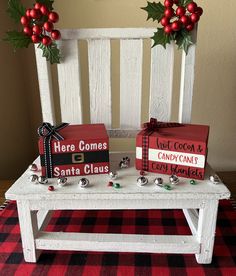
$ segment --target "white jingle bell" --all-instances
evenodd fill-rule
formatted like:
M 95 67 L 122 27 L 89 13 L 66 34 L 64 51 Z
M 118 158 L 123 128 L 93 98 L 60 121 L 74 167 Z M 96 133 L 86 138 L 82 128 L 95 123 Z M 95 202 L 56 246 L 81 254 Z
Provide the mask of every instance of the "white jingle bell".
M 63 187 L 61 186 L 65 186 L 67 182 L 67 178 L 65 177 L 59 177 L 57 181 L 58 186 Z
M 117 172 L 110 171 L 109 174 L 110 179 L 114 180 L 117 179 L 118 175 Z
M 47 184 L 48 183 L 48 179 L 46 177 L 42 176 L 41 175 L 38 179 L 38 182 L 41 184 Z
M 34 174 L 33 174 L 29 177 L 30 181 L 30 182 L 35 183 L 37 183 L 38 179 L 38 176 Z
M 163 184 L 163 179 L 161 178 L 155 178 L 154 180 L 154 184 L 158 186 L 161 186 L 162 188 Z
M 89 184 L 89 180 L 86 178 L 82 178 L 80 179 L 78 185 L 79 183 L 80 188 L 84 188 L 88 186 Z
M 175 175 L 171 175 L 169 179 L 172 185 L 175 185 L 179 183 L 179 178 Z
M 30 165 L 29 165 L 28 169 L 31 171 L 35 171 L 33 172 L 38 171 L 38 168 L 36 164 L 34 163 Z
M 217 176 L 219 175 L 213 175 L 209 177 L 210 181 L 214 184 L 219 184 L 221 182 L 219 177 Z
M 140 176 L 137 180 L 137 185 L 140 186 L 144 186 L 144 185 L 148 184 L 148 179 L 146 177 L 142 176 Z

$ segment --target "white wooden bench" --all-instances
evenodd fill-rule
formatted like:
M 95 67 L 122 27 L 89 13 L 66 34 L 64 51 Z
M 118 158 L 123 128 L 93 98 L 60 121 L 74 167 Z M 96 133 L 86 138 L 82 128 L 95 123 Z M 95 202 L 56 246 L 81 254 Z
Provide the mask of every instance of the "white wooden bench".
M 205 181 L 201 181 L 195 186 L 189 185 L 189 179 L 181 178 L 180 184 L 173 190 L 167 191 L 157 187 L 153 184 L 154 174 L 148 174 L 150 184 L 141 188 L 136 185 L 136 180 L 139 174 L 132 165 L 129 169 L 119 171 L 119 182 L 123 188 L 118 190 L 107 187 L 108 175 L 87 176 L 92 185 L 87 189 L 78 189 L 78 177 L 69 178 L 69 185 L 51 192 L 46 187 L 56 183 L 55 179 L 50 180 L 48 185 L 37 185 L 30 183 L 28 170 L 20 177 L 6 193 L 6 198 L 17 200 L 19 218 L 24 256 L 26 262 L 36 262 L 42 249 L 140 252 L 169 253 L 195 253 L 198 263 L 210 263 L 212 258 L 218 205 L 219 199 L 230 198 L 230 193 L 224 184 L 214 185 L 208 179 L 214 172 L 208 167 Z M 66 30 L 62 31 L 63 40 L 60 46 L 64 57 L 63 62 L 57 66 L 62 121 L 76 124 L 83 123 L 82 101 L 80 75 L 81 69 L 79 58 L 78 40 L 88 40 L 88 47 L 89 82 L 90 98 L 90 117 L 91 123 L 104 122 L 109 130 L 110 137 L 133 137 L 141 123 L 142 68 L 143 54 L 143 39 L 148 39 L 153 33 L 154 29 L 81 29 L 79 30 Z M 48 223 L 53 210 L 112 209 L 183 209 L 186 218 L 192 232 L 191 236 L 136 235 L 116 234 L 66 233 L 51 233 L 43 231 Z M 149 116 L 164 121 L 170 121 L 174 60 L 174 45 L 169 45 L 165 51 L 162 47 L 156 47 L 151 50 L 150 93 Z M 179 112 L 179 122 L 188 123 L 191 118 L 192 97 L 194 77 L 195 44 L 190 49 L 187 57 L 183 52 Z M 55 113 L 52 82 L 50 65 L 41 56 L 41 52 L 36 47 L 36 55 L 39 81 L 43 120 L 55 124 Z M 112 129 L 111 64 L 111 39 L 120 39 L 120 129 Z M 111 166 L 116 169 L 121 158 L 128 153 L 112 153 L 111 158 Z M 168 176 L 163 175 L 164 180 L 168 181 Z M 133 162 L 135 156 L 130 154 Z

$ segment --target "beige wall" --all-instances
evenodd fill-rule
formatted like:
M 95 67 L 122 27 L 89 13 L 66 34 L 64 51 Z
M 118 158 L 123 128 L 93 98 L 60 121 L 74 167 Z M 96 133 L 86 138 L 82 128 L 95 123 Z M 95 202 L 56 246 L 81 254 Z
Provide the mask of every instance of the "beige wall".
M 196 2 L 202 5 L 205 11 L 199 26 L 198 46 L 196 60 L 196 74 L 193 107 L 193 122 L 211 125 L 211 131 L 209 143 L 209 161 L 216 170 L 236 170 L 236 148 L 235 144 L 236 130 L 236 80 L 235 76 L 236 68 L 236 53 L 235 49 L 236 41 L 235 20 L 234 12 L 236 8 L 236 0 L 231 0 L 217 8 L 215 0 L 201 1 Z M 0 143 L 0 178 L 9 178 L 18 176 L 26 167 L 37 153 L 36 134 L 36 129 L 41 120 L 40 107 L 33 49 L 21 50 L 14 54 L 7 44 L 0 42 L 0 79 L 1 83 L 0 102 L 0 118 L 1 122 Z M 61 17 L 58 27 L 63 28 L 98 27 L 139 27 L 156 26 L 151 22 L 146 22 L 146 13 L 138 8 L 146 5 L 146 1 L 140 0 L 56 0 L 54 7 L 59 12 Z M 0 36 L 2 37 L 5 30 L 12 29 L 13 25 L 5 13 L 7 1 L 0 1 Z M 178 80 L 176 77 L 174 87 L 173 120 L 177 117 L 177 103 Z M 33 1 L 26 0 L 22 3 L 30 5 Z M 178 53 L 177 62 L 180 58 Z

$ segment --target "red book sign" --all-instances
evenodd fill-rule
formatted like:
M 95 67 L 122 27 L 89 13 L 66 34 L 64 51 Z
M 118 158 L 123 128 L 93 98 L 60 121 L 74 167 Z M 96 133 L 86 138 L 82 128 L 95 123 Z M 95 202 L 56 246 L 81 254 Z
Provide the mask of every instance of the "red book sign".
M 95 174 L 105 174 L 109 172 L 109 142 L 107 133 L 104 124 L 90 124 L 86 125 L 70 125 L 64 128 L 59 131 L 60 135 L 65 139 L 60 141 L 52 139 L 50 147 L 52 166 L 52 177 L 67 176 L 73 176 Z M 42 171 L 42 175 L 46 176 L 46 165 L 47 161 L 45 155 L 44 137 L 39 138 L 39 150 L 41 161 Z
M 209 131 L 209 126 L 184 124 L 177 127 L 169 127 L 159 128 L 153 131 L 142 130 L 137 136 L 136 141 L 136 168 L 139 170 L 143 170 L 172 175 L 170 174 L 175 174 L 179 176 L 198 179 L 204 179 L 205 165 L 206 163 L 207 147 Z

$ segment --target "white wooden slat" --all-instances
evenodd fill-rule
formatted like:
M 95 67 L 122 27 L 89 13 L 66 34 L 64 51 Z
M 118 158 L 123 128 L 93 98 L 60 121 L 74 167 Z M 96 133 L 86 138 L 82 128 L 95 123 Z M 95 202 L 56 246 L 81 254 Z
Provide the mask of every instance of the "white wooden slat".
M 92 39 L 141 39 L 150 38 L 156 30 L 155 28 L 100 28 L 96 29 L 65 29 L 61 30 L 62 38 L 65 39 L 85 39 L 83 40 Z
M 166 253 L 199 253 L 200 249 L 200 245 L 195 238 L 191 236 L 159 235 L 141 235 L 119 234 L 102 234 L 80 233 L 44 232 L 40 232 L 36 240 L 36 248 L 40 249 L 55 250 L 69 250 L 92 251 L 127 252 L 135 252 Z
M 196 209 L 183 209 L 183 212 L 190 228 L 193 235 L 196 235 L 197 233 L 198 225 L 198 221 L 199 217 L 198 212 Z
M 62 57 L 62 62 L 58 66 L 58 80 L 60 97 L 61 117 L 63 122 L 67 122 L 73 124 L 78 124 L 82 123 L 83 118 L 82 117 L 82 108 L 81 91 L 80 70 L 79 57 L 78 42 L 75 40 L 69 40 L 67 41 L 62 41 L 59 46 L 61 50 Z
M 182 123 L 190 123 L 191 121 L 192 106 L 193 90 L 194 83 L 195 55 L 196 48 L 197 32 L 197 27 L 193 32 L 192 37 L 193 35 L 193 40 L 194 44 L 189 47 L 188 54 L 186 54 L 183 50 L 182 57 L 181 78 L 180 92 L 179 109 L 179 122 Z
M 50 65 L 46 60 L 46 59 L 42 57 L 42 50 L 37 47 L 37 45 L 35 45 L 35 52 L 37 68 L 39 87 L 40 93 L 41 105 L 43 120 L 44 122 L 48 122 L 52 124 L 55 124 L 55 114 L 54 107 L 53 92 L 52 81 Z
M 111 57 L 110 40 L 104 39 L 98 40 L 88 40 L 88 50 L 89 72 L 89 79 L 90 101 L 90 115 L 91 123 L 104 123 L 109 129 L 111 126 Z
M 25 261 L 30 262 L 36 262 L 41 252 L 36 247 L 34 240 L 38 232 L 37 217 L 36 211 L 31 211 L 29 207 L 29 201 L 24 201 L 18 200 L 17 203 L 18 214 L 21 233 L 22 244 L 24 255 L 24 257 Z
M 167 45 L 166 49 L 159 45 L 152 48 L 151 55 L 151 65 L 150 88 L 150 93 L 149 114 L 149 118 L 154 117 L 161 121 L 170 121 L 171 115 L 171 108 L 172 92 L 173 80 L 174 58 L 174 44 L 169 44 L 171 45 Z
M 142 73 L 143 51 L 143 41 L 140 39 L 131 39 L 129 40 L 121 40 L 120 43 L 120 127 L 124 129 L 139 129 L 141 124 L 141 103 L 142 81 Z

